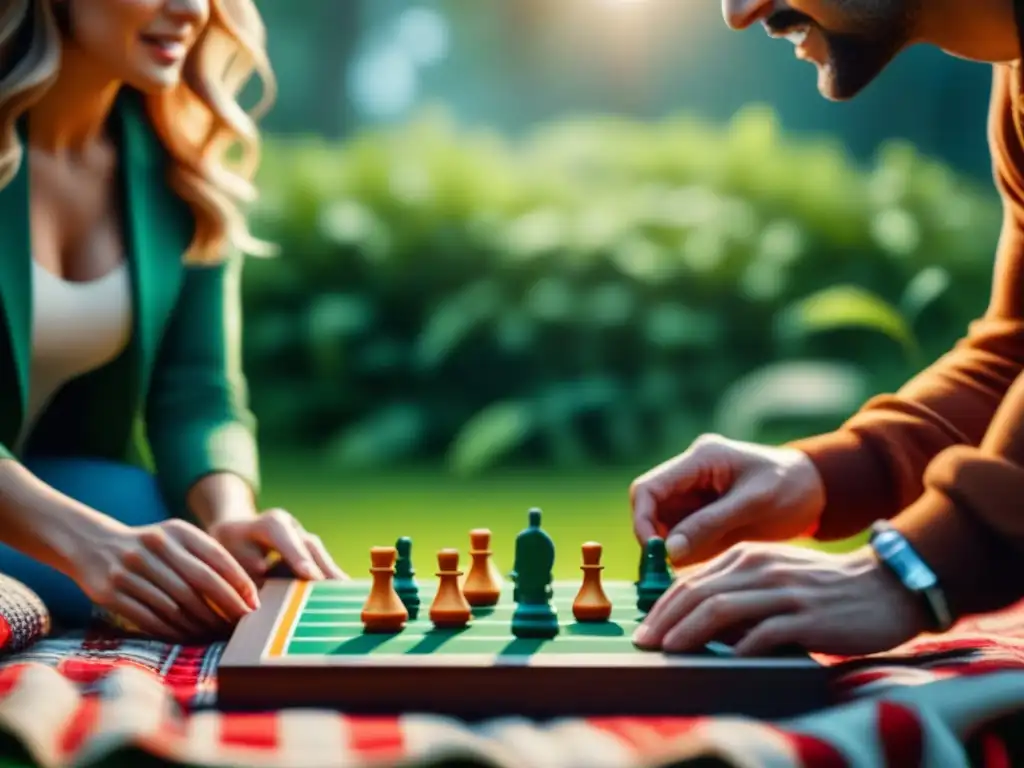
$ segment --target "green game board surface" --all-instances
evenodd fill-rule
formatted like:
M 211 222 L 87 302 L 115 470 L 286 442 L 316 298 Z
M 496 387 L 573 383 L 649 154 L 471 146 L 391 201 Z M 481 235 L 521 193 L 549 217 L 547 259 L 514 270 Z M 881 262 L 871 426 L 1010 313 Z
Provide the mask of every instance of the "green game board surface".
M 515 606 L 512 597 L 512 584 L 506 581 L 499 604 L 491 608 L 476 608 L 470 624 L 462 629 L 435 629 L 429 619 L 429 607 L 434 595 L 435 583 L 423 579 L 420 584 L 421 607 L 417 619 L 409 621 L 402 632 L 392 635 L 364 634 L 360 614 L 369 591 L 369 579 L 346 582 L 315 582 L 300 612 L 285 650 L 287 656 L 464 654 L 477 655 L 626 654 L 641 653 L 632 645 L 631 636 L 642 614 L 636 609 L 636 589 L 631 582 L 605 582 L 604 589 L 614 606 L 610 621 L 599 623 L 577 623 L 572 613 L 572 605 L 580 585 L 580 581 L 556 581 L 553 585 L 553 603 L 559 615 L 560 634 L 551 640 L 519 639 L 511 634 L 511 619 Z

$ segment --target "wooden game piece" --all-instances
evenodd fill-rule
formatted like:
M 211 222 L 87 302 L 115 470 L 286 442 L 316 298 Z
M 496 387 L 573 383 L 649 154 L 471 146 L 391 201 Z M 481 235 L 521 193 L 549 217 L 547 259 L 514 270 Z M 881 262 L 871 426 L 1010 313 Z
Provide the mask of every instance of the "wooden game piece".
M 436 574 L 439 580 L 436 594 L 430 609 L 430 619 L 437 628 L 461 628 L 469 622 L 472 614 L 471 607 L 464 596 L 458 582 L 460 576 L 458 551 L 454 549 L 443 549 L 438 554 L 438 570 Z
M 517 536 L 515 550 L 514 577 L 515 581 L 514 600 L 517 605 L 511 620 L 511 630 L 513 635 L 520 638 L 549 639 L 554 637 L 560 632 L 557 611 L 552 603 L 553 592 L 552 587 L 555 550 L 553 541 L 541 527 L 541 510 L 533 507 L 528 514 L 528 527 Z
M 499 601 L 501 593 L 501 582 L 495 581 L 493 570 L 491 566 L 491 552 L 490 548 L 491 532 L 486 529 L 476 529 L 470 532 L 470 539 L 471 543 L 470 554 L 472 561 L 471 567 L 462 586 L 463 594 L 470 606 L 477 607 L 493 606 Z
M 395 590 L 408 612 L 411 620 L 417 619 L 421 603 L 418 585 L 415 578 L 415 571 L 412 565 L 411 551 L 412 543 L 410 537 L 401 537 L 396 541 L 397 558 L 394 579 Z
M 660 537 L 651 537 L 645 545 L 645 559 L 644 574 L 637 587 L 637 609 L 647 614 L 661 596 L 673 584 L 673 578 L 669 569 L 665 541 Z
M 595 542 L 588 542 L 582 545 L 582 561 L 583 580 L 579 591 L 573 604 L 573 613 L 578 622 L 605 622 L 611 617 L 612 605 L 603 588 L 601 580 L 601 572 L 604 568 L 601 564 L 602 546 Z
M 396 633 L 403 629 L 408 618 L 408 612 L 396 592 L 393 584 L 394 568 L 397 552 L 395 547 L 372 547 L 371 552 L 371 565 L 370 572 L 373 578 L 369 594 L 361 613 L 361 620 L 364 625 L 364 631 L 371 633 Z

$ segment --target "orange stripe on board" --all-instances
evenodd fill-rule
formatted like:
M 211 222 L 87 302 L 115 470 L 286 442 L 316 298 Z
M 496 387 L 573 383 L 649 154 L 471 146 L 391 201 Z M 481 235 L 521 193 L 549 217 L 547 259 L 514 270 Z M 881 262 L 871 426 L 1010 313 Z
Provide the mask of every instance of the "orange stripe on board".
M 289 598 L 282 610 L 276 630 L 267 653 L 268 657 L 279 657 L 283 655 L 293 626 L 297 620 L 300 608 L 310 587 L 310 582 L 293 582 Z

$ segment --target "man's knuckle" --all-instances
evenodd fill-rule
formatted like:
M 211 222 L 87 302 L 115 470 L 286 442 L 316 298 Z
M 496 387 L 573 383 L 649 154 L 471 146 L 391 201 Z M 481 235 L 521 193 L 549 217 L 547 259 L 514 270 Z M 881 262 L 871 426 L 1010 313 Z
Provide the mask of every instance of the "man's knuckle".
M 763 568 L 763 575 L 761 579 L 764 585 L 768 587 L 779 588 L 788 586 L 792 584 L 795 578 L 792 570 L 781 565 L 777 564 L 770 564 Z
M 809 592 L 804 590 L 791 587 L 784 590 L 783 595 L 785 602 L 788 607 L 789 611 L 797 613 L 806 611 L 812 607 L 813 601 Z
M 736 564 L 742 569 L 746 569 L 758 566 L 762 563 L 763 555 L 754 545 L 749 542 L 739 542 L 732 549 Z
M 766 645 L 770 645 L 780 643 L 786 640 L 787 630 L 787 624 L 781 620 L 774 619 L 764 622 L 759 628 L 759 640 Z
M 731 617 L 733 610 L 733 602 L 728 596 L 719 594 L 707 598 L 703 603 L 705 610 L 712 621 L 721 620 L 725 620 Z

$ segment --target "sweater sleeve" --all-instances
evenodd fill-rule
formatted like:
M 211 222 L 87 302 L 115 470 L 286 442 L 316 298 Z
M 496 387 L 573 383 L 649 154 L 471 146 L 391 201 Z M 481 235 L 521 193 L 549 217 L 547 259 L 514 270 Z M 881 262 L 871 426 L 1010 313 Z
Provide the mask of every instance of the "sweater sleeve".
M 1014 79 L 1009 67 L 995 66 L 989 120 L 989 136 L 996 184 L 1002 197 L 1004 212 L 989 306 L 954 349 L 893 394 L 873 398 L 837 431 L 790 444 L 808 455 L 820 471 L 826 490 L 826 507 L 814 535 L 822 540 L 853 536 L 881 517 L 891 519 L 923 496 L 927 479 L 941 484 L 952 476 L 944 452 L 956 448 L 978 448 L 991 428 L 1012 417 L 1008 392 L 1024 368 L 1024 151 L 1015 118 Z M 926 469 L 941 456 L 932 473 L 926 477 Z
M 208 474 L 223 472 L 239 475 L 257 494 L 259 487 L 259 468 L 255 420 L 247 405 L 247 387 L 241 364 L 241 259 L 232 259 L 220 265 L 187 267 L 184 285 L 172 319 L 165 334 L 154 372 L 146 409 L 146 428 L 158 478 L 174 510 L 185 511 L 185 501 L 191 486 Z

